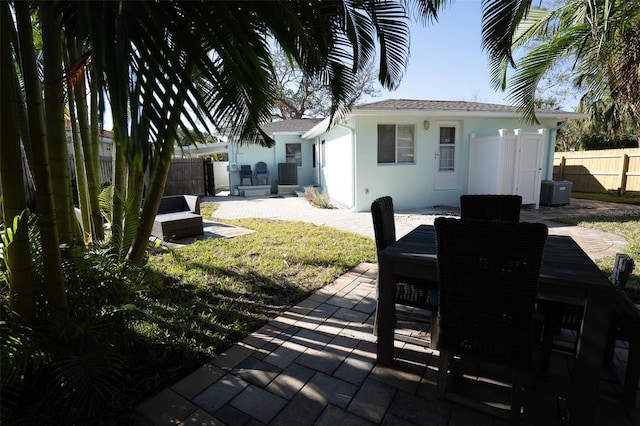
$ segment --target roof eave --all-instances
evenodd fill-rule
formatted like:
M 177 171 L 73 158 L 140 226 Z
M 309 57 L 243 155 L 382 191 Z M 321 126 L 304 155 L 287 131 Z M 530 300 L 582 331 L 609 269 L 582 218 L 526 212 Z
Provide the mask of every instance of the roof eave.
M 453 117 L 451 116 L 464 117 L 495 118 L 520 118 L 517 113 L 510 111 L 480 111 L 452 110 L 413 109 L 363 109 L 361 110 L 353 110 L 351 113 L 352 116 L 360 116 L 367 117 L 385 115 L 397 115 L 410 117 L 415 116 L 423 116 L 427 115 L 431 117 Z M 539 118 L 546 118 L 567 119 L 565 118 L 579 119 L 588 118 L 587 114 L 563 111 L 542 111 L 535 114 Z
M 325 118 L 313 127 L 306 132 L 300 137 L 303 139 L 312 139 L 317 137 L 324 133 L 325 133 L 329 130 L 330 118 Z

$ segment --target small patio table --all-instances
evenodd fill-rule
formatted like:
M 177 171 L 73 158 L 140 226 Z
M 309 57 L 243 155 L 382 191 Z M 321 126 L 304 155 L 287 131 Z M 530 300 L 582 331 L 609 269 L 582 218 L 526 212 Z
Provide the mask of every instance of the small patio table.
M 570 303 L 584 306 L 584 313 L 577 347 L 576 360 L 571 375 L 568 399 L 568 419 L 571 424 L 591 424 L 597 399 L 599 377 L 603 359 L 609 318 L 610 300 L 614 290 L 613 285 L 606 276 L 571 237 L 550 235 L 545 246 L 538 290 L 538 299 Z M 418 277 L 437 281 L 437 268 L 435 230 L 431 225 L 421 225 L 379 253 L 379 283 L 377 315 L 378 332 L 377 361 L 383 365 L 389 365 L 393 362 L 395 314 L 395 287 L 396 277 Z

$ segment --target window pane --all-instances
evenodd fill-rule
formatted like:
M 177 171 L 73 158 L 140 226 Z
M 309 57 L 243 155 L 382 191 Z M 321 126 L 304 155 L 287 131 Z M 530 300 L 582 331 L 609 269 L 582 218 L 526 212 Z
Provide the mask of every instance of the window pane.
M 452 146 L 440 146 L 439 165 L 439 171 L 454 171 L 455 152 L 455 148 Z
M 440 130 L 440 144 L 455 144 L 455 127 L 441 127 Z
M 295 163 L 299 166 L 302 166 L 301 143 L 295 143 L 293 144 L 285 144 L 286 154 L 286 163 Z
M 414 128 L 413 124 L 408 126 L 398 126 L 397 155 L 397 162 L 400 163 L 414 163 Z
M 395 163 L 395 125 L 378 125 L 378 163 Z

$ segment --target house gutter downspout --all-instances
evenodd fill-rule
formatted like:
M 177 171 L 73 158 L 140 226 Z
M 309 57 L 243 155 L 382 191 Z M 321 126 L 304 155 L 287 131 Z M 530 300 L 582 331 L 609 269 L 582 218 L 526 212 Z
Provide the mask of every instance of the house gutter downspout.
M 544 180 L 553 180 L 553 165 L 557 134 L 557 131 L 565 127 L 571 120 L 568 116 L 564 121 L 555 127 L 550 129 L 550 139 L 549 143 L 551 149 L 548 150 L 548 155 L 546 161 L 546 166 L 547 176 L 545 176 Z
M 351 141 L 352 163 L 352 180 L 353 184 L 352 195 L 352 207 L 354 211 L 358 211 L 356 204 L 356 199 L 357 199 L 356 195 L 357 191 L 356 176 L 356 164 L 355 141 L 355 129 L 351 127 L 344 124 L 337 123 L 335 127 L 341 127 L 349 131 L 351 135 Z

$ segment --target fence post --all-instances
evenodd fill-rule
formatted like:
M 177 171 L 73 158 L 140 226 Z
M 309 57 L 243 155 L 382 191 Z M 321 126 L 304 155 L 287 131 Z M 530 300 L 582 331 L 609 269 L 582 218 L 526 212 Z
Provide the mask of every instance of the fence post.
M 622 154 L 622 168 L 620 176 L 620 194 L 624 194 L 626 191 L 627 177 L 629 166 L 629 156 L 626 154 Z
M 209 157 L 204 160 L 204 165 L 205 187 L 205 192 L 211 196 L 215 196 L 215 178 L 213 168 L 213 164 L 212 159 Z

